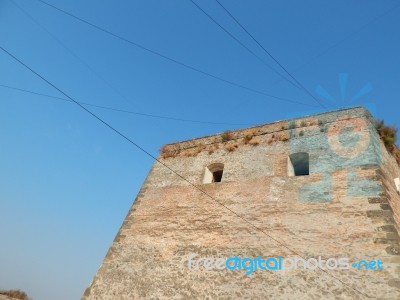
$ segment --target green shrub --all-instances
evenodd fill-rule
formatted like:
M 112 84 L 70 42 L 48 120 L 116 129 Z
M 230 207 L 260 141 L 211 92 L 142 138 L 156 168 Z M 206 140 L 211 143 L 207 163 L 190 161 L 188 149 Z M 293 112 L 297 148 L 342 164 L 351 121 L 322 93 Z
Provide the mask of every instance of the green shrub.
M 389 126 L 385 125 L 383 120 L 377 120 L 376 123 L 376 128 L 378 132 L 380 137 L 389 151 L 392 152 L 394 148 L 397 141 L 397 133 L 398 129 L 394 126 Z

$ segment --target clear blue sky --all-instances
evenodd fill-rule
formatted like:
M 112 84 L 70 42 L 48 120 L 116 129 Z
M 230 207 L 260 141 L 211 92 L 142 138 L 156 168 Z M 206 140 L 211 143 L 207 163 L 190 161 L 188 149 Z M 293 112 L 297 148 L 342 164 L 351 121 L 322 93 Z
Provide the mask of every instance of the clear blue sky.
M 152 1 L 83 1 L 47 0 L 52 4 L 144 46 L 199 69 L 250 88 L 306 104 L 302 105 L 278 100 L 213 79 L 144 51 L 79 22 L 35 0 L 15 0 L 35 21 L 30 18 L 9 0 L 0 0 L 0 44 L 78 101 L 148 114 L 203 121 L 242 124 L 258 124 L 283 119 L 292 114 L 302 114 L 314 109 L 322 110 L 314 99 L 275 74 L 213 23 L 188 0 Z M 73 104 L 0 86 L 0 238 L 0 289 L 22 288 L 35 300 L 65 300 L 78 299 L 94 276 L 151 166 L 153 161 Z M 375 115 L 390 124 L 399 124 L 400 14 L 399 2 L 394 0 L 268 1 L 234 1 L 220 0 L 245 27 L 310 91 L 323 103 L 331 108 L 371 103 L 376 105 Z M 246 125 L 193 123 L 118 112 L 90 107 L 93 111 L 156 156 L 163 144 L 238 128 Z M 0 52 L 0 84 L 58 97 L 63 96 L 5 54 Z M 274 63 L 229 17 L 214 0 L 198 1 L 202 7 L 248 47 L 269 64 Z M 335 102 L 325 100 L 315 91 L 319 85 L 330 93 Z M 352 102 L 353 97 L 365 86 L 373 88 Z M 339 74 L 348 74 L 347 86 L 339 83 Z M 341 86 L 345 92 L 342 99 Z

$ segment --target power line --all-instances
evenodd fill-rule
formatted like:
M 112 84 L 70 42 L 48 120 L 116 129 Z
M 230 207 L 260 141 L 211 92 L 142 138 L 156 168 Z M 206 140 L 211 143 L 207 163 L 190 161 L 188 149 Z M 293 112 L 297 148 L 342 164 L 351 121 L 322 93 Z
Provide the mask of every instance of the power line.
M 271 70 L 273 71 L 283 79 L 285 80 L 297 88 L 299 88 L 299 87 L 287 78 L 266 62 L 259 56 L 253 51 L 249 48 L 231 33 L 224 27 L 219 23 L 209 14 L 195 2 L 193 0 L 189 0 L 193 5 L 205 15 L 221 29 L 227 34 L 241 46 L 260 61 L 262 63 L 266 66 Z
M 132 41 L 108 30 L 95 24 L 85 20 L 53 5 L 46 2 L 42 0 L 36 0 L 41 3 L 58 11 L 81 22 L 118 39 L 131 45 L 157 56 L 174 63 L 191 70 L 204 75 L 215 79 L 236 87 L 249 91 L 278 100 L 312 107 L 316 107 L 316 106 L 281 97 L 266 93 L 262 91 L 254 89 L 238 83 L 228 80 L 216 75 L 207 72 L 170 57 Z
M 176 121 L 205 124 L 220 125 L 228 125 L 235 126 L 239 125 L 244 126 L 249 126 L 253 124 L 240 123 L 236 123 L 216 122 L 199 120 L 187 119 L 180 118 L 160 115 L 151 114 L 138 112 L 127 110 L 120 109 L 112 107 L 99 105 L 83 102 L 78 102 L 83 105 L 117 112 L 137 115 L 147 117 L 164 119 Z M 36 92 L 20 88 L 14 87 L 8 85 L 0 84 L 0 87 L 18 91 L 35 95 L 68 102 L 73 103 L 71 100 L 64 98 Z
M 370 25 L 376 22 L 383 17 L 387 15 L 396 9 L 400 7 L 400 4 L 397 4 L 369 21 L 354 31 L 350 33 L 340 40 L 324 49 L 316 55 L 297 67 L 293 68 L 295 71 L 301 69 L 318 58 L 324 55 L 342 43 L 348 40 L 357 34 L 362 31 Z M 282 79 L 277 79 L 273 84 L 268 87 L 270 87 L 280 82 L 281 80 Z
M 110 124 L 94 113 L 90 110 L 85 107 L 73 98 L 59 88 L 54 84 L 41 75 L 11 53 L 1 46 L 0 45 L 0 49 L 14 60 L 27 69 L 32 73 L 41 79 L 60 93 L 73 102 L 91 116 L 138 149 L 166 168 L 181 179 L 183 180 L 213 201 L 249 225 L 253 228 L 262 233 L 274 241 L 281 246 L 293 253 L 304 259 L 301 255 L 284 244 L 272 236 L 268 234 L 265 230 L 255 225 L 242 216 L 219 201 L 213 197 L 205 191 L 192 182 L 181 175 L 176 171 L 150 153 L 141 146 L 125 135 Z M 328 275 L 342 283 L 345 286 L 369 298 L 371 298 L 368 295 L 349 285 L 325 270 L 321 268 L 318 268 Z
M 39 22 L 30 14 L 13 0 L 8 0 L 12 3 L 33 22 L 49 35 L 52 38 L 58 43 L 76 59 L 82 64 L 93 74 L 100 79 L 122 98 L 124 100 L 128 103 L 130 103 L 126 97 L 117 89 L 102 76 L 91 67 L 73 51 L 68 47 L 58 38 L 47 29 L 44 25 Z M 89 106 L 125 113 L 133 114 L 148 117 L 158 118 L 171 120 L 178 121 L 196 123 L 204 124 L 225 125 L 249 125 L 251 124 L 237 123 L 211 122 L 209 121 L 195 120 L 179 118 L 137 112 L 119 109 L 86 103 L 81 103 L 88 106 Z M 38 95 L 56 99 L 69 101 L 69 100 L 61 98 L 34 92 L 18 88 L 16 88 L 0 84 L 0 86 L 24 92 Z
M 125 101 L 128 103 L 130 103 L 126 97 L 109 82 L 95 70 L 81 58 L 64 43 L 52 33 L 43 25 L 38 21 L 30 14 L 13 0 L 8 0 L 12 3 L 23 13 L 33 22 L 44 31 L 52 38 L 62 47 L 68 52 L 83 65 L 93 74 L 107 85 Z
M 354 31 L 347 35 L 342 39 L 328 47 L 320 52 L 315 56 L 301 65 L 294 69 L 299 69 L 310 63 L 316 59 L 322 56 L 339 45 L 340 44 L 362 31 L 370 25 L 376 22 L 383 17 L 387 15 L 396 9 L 400 7 L 400 4 L 397 4 L 371 20 Z
M 305 92 L 309 95 L 320 105 L 325 108 L 326 108 L 313 94 L 288 71 L 264 46 L 239 22 L 232 14 L 230 11 L 217 0 L 215 0 L 234 21 L 241 27 L 243 31 L 245 31 L 247 35 L 249 35 L 254 42 L 276 63 L 301 87 Z M 192 2 L 193 4 L 193 0 L 189 0 Z

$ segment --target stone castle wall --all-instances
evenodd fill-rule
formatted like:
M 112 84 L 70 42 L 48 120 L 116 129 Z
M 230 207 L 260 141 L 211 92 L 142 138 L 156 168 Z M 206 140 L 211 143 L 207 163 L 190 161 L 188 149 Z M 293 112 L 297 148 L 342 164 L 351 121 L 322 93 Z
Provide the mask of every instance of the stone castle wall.
M 393 178 L 400 176 L 400 170 L 379 140 L 368 112 L 359 107 L 264 125 L 164 146 L 159 160 L 190 182 L 184 180 L 156 161 L 150 172 L 99 270 L 82 299 L 232 299 L 236 298 L 259 299 L 364 299 L 368 296 L 381 299 L 400 299 L 400 253 L 399 249 L 400 197 L 394 187 Z M 248 257 L 314 257 L 331 258 L 348 257 L 351 261 L 379 259 L 385 263 L 382 271 L 363 270 L 303 270 L 269 271 L 257 270 L 247 276 L 243 270 L 189 270 L 187 256 L 195 252 L 197 257 L 224 258 L 233 256 Z M 288 176 L 289 155 L 298 152 L 307 152 L 310 156 L 310 176 Z M 206 167 L 214 163 L 224 163 L 223 178 L 221 183 L 202 184 Z M 338 141 L 338 135 L 347 125 L 357 129 L 356 140 L 353 133 L 344 134 Z M 348 147 L 339 146 L 347 143 Z

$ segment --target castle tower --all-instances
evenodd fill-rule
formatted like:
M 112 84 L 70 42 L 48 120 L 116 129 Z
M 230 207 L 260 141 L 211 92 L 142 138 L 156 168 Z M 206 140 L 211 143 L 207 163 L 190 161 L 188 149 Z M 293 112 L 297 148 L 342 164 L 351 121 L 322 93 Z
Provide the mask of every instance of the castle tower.
M 381 141 L 370 114 L 361 106 L 263 125 L 166 145 L 151 170 L 94 279 L 83 295 L 83 299 L 316 299 L 400 299 L 400 222 L 399 165 Z

